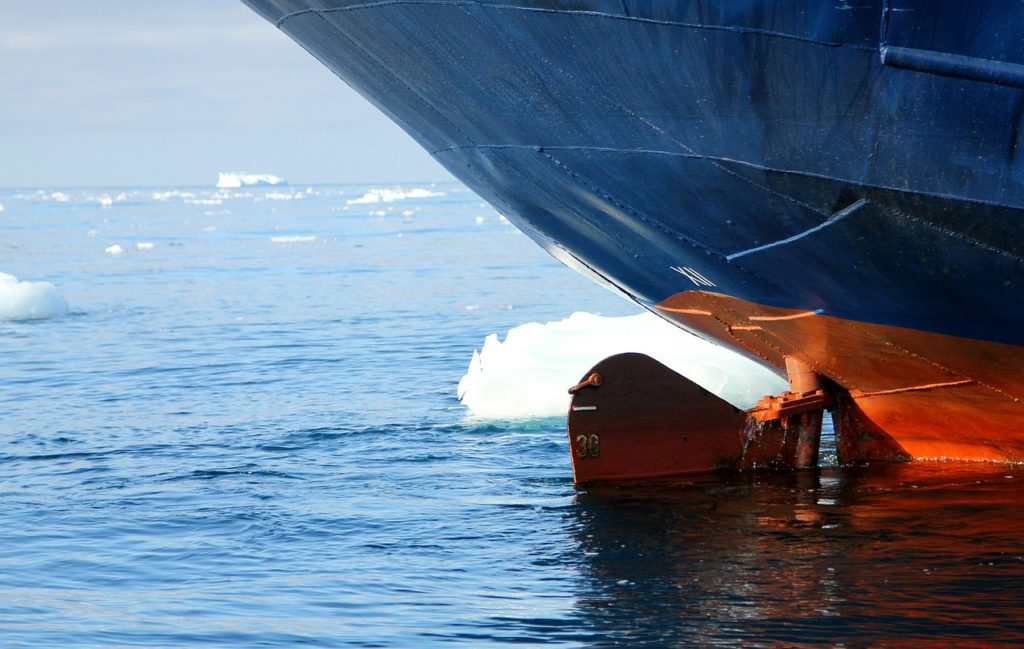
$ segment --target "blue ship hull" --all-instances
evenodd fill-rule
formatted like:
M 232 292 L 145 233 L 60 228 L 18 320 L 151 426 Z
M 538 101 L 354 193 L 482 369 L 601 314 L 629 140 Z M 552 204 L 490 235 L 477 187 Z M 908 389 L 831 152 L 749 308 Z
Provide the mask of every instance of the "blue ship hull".
M 1024 391 L 1014 384 L 1024 373 L 1024 167 L 1020 154 L 1024 108 L 1024 3 L 1005 1 L 942 3 L 914 0 L 812 3 L 621 0 L 245 0 L 404 128 L 442 164 L 558 259 L 686 327 L 778 368 L 785 353 L 797 353 L 850 393 L 922 392 L 938 384 L 958 415 L 977 422 L 963 442 L 980 451 L 952 450 L 955 457 L 1024 457 Z M 897 398 L 871 417 L 914 457 L 940 452 L 931 420 L 900 429 L 895 410 L 922 407 Z M 750 324 L 748 319 L 787 318 L 788 309 L 830 323 L 802 333 Z M 870 356 L 877 340 L 884 344 L 868 369 L 834 351 L 854 343 Z M 883 381 L 887 364 L 899 368 L 897 383 Z M 753 327 L 765 332 L 757 339 L 735 333 Z M 703 322 L 691 312 L 710 313 L 714 321 Z

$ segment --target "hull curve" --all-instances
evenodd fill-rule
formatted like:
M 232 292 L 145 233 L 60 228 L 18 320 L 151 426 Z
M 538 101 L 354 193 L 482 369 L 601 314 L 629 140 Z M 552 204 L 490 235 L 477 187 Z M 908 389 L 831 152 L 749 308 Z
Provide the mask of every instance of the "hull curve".
M 916 0 L 790 6 L 775 2 L 634 2 L 627 0 L 388 0 L 245 0 L 396 121 L 450 170 L 556 257 L 679 325 L 780 369 L 785 355 L 798 356 L 848 393 L 867 422 L 893 439 L 891 447 L 914 458 L 1024 460 L 1024 394 L 1017 383 L 1024 374 L 1024 168 L 1019 156 L 1024 120 L 1024 8 L 1014 2 L 938 3 Z

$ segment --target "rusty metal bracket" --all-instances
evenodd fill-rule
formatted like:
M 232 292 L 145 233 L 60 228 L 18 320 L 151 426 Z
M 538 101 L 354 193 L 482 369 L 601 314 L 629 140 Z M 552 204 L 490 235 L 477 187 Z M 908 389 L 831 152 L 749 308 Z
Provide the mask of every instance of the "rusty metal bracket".
M 833 400 L 831 395 L 821 389 L 801 393 L 791 392 L 786 392 L 776 396 L 767 396 L 763 398 L 752 408 L 748 412 L 759 423 L 787 418 L 808 412 L 821 411 L 832 406 Z
M 603 381 L 601 375 L 596 372 L 592 372 L 583 380 L 569 389 L 568 394 L 574 394 L 587 387 L 600 387 Z

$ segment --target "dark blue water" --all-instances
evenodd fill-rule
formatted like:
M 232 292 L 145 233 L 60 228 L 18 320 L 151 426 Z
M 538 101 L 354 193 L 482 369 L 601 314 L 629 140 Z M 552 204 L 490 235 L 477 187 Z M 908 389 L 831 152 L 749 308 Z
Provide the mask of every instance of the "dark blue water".
M 624 315 L 635 309 L 556 264 L 460 185 L 429 188 L 445 196 L 349 206 L 367 187 L 322 187 L 220 194 L 210 190 L 65 190 L 64 194 L 0 191 L 0 272 L 54 283 L 72 307 L 69 316 L 0 326 L 0 646 L 420 646 L 546 644 L 561 646 L 1024 644 L 1024 519 L 1019 508 L 1024 469 L 997 465 L 825 467 L 818 472 L 738 475 L 652 485 L 573 487 L 562 421 L 473 422 L 455 398 L 455 386 L 484 336 L 526 322 L 561 318 L 578 309 Z

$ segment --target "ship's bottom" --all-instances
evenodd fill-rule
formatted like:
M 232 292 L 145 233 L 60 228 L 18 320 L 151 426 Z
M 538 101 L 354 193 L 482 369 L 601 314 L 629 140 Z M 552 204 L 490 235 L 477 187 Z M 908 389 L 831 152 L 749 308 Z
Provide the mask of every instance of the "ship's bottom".
M 840 404 L 848 435 L 839 434 L 840 461 L 845 462 L 889 456 L 928 459 L 1024 461 L 1024 347 L 845 320 L 819 314 L 765 306 L 710 292 L 688 291 L 674 295 L 656 306 L 657 311 L 670 320 L 782 369 L 787 356 L 798 358 L 835 384 L 846 401 Z
M 748 412 L 739 411 L 648 357 L 628 353 L 601 361 L 576 388 L 569 416 L 569 434 L 576 481 L 654 477 L 726 468 L 801 467 L 815 465 L 822 410 L 832 410 L 840 463 L 886 460 L 929 459 L 995 461 L 1024 461 L 1024 390 L 1018 381 L 1024 374 L 1024 351 L 1022 347 L 845 320 L 816 313 L 765 306 L 715 293 L 688 290 L 655 305 L 660 314 L 684 327 L 772 365 L 789 376 L 792 391 L 764 400 Z

